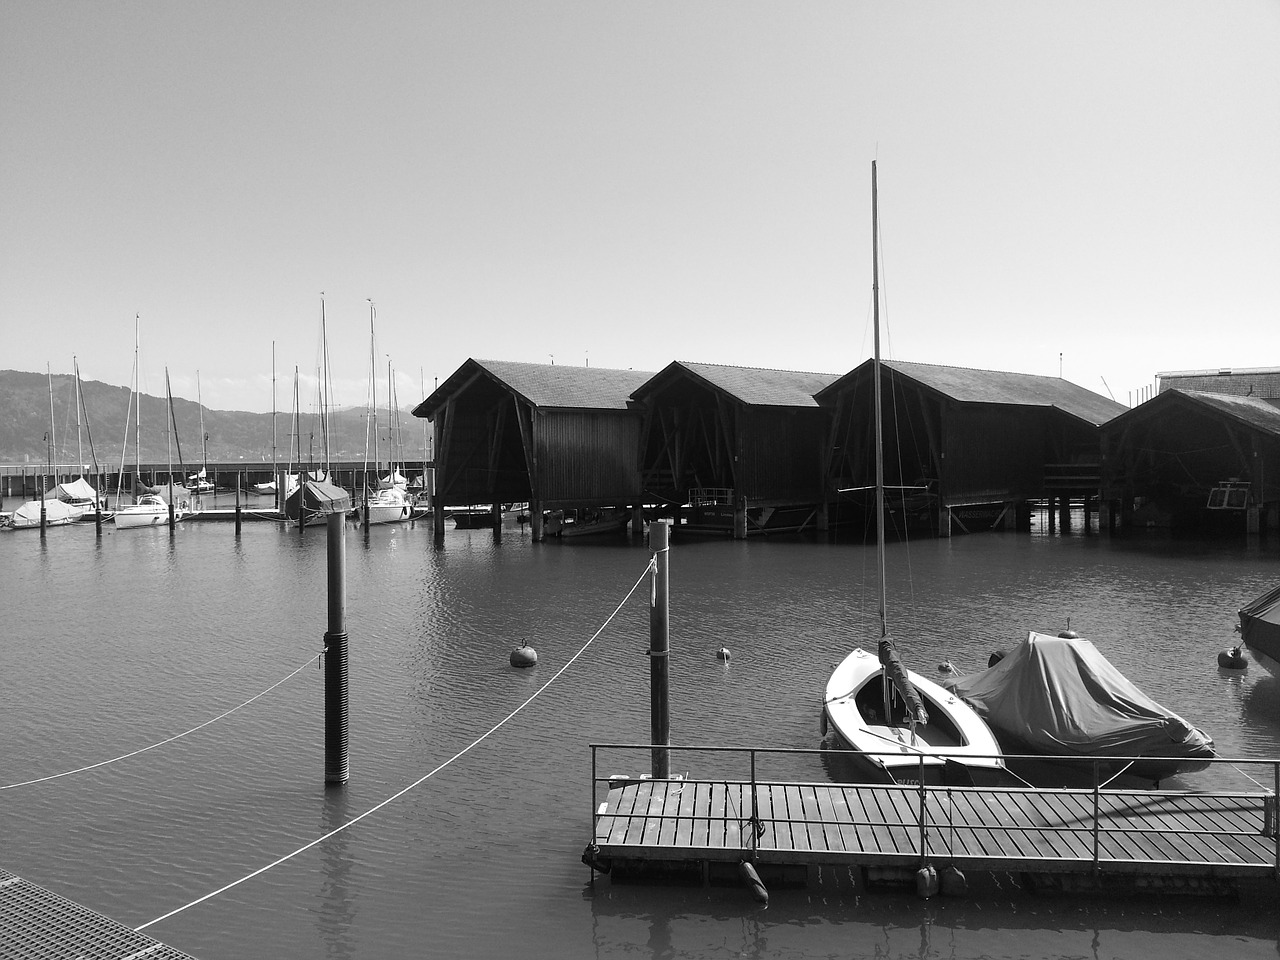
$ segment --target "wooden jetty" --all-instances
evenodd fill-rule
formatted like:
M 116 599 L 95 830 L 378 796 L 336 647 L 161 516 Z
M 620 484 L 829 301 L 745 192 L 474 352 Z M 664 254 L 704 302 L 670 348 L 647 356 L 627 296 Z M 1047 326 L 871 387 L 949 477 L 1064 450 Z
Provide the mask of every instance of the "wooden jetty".
M 596 781 L 597 800 L 590 858 L 619 879 L 665 877 L 707 880 L 725 865 L 751 861 L 765 878 L 804 879 L 809 869 L 826 865 L 862 868 L 864 877 L 906 875 L 923 865 L 1051 877 L 1073 874 L 1178 878 L 1179 883 L 1256 878 L 1280 879 L 1280 834 L 1277 830 L 1276 790 L 1280 761 L 1268 761 L 1271 787 L 1247 792 L 1080 788 L 937 786 L 716 779 L 605 778 Z
M 57 958 L 146 958 L 150 960 L 194 960 L 191 956 L 4 870 L 0 868 L 0 954 L 6 957 Z

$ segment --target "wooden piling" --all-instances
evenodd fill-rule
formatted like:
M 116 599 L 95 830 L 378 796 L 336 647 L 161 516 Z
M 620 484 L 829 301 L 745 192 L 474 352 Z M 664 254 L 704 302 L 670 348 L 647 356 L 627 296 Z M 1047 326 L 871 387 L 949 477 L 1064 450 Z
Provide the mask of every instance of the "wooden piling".
M 670 737 L 669 670 L 669 641 L 670 629 L 669 606 L 669 529 L 667 521 L 661 520 L 650 524 L 650 545 L 655 561 L 650 613 L 651 711 L 652 772 L 653 779 L 668 779 L 670 773 Z
M 241 473 L 237 470 L 235 483 L 236 489 L 235 512 L 235 527 L 234 531 L 237 538 L 241 535 L 242 520 L 241 511 L 241 493 L 242 477 Z
M 325 782 L 329 784 L 343 784 L 349 779 L 348 734 L 348 654 L 345 621 L 346 594 L 345 589 L 345 573 L 344 510 L 327 515 L 328 603 L 328 630 L 325 635 Z

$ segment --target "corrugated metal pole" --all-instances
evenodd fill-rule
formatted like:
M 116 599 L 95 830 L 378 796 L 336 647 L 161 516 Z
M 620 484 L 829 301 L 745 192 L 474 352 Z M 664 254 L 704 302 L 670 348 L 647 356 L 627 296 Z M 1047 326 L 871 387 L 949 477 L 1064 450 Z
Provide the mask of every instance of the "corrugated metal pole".
M 650 545 L 654 555 L 655 564 L 650 614 L 650 632 L 652 751 L 652 775 L 654 779 L 668 779 L 670 774 L 670 740 L 669 667 L 669 530 L 667 520 L 655 520 L 650 526 Z

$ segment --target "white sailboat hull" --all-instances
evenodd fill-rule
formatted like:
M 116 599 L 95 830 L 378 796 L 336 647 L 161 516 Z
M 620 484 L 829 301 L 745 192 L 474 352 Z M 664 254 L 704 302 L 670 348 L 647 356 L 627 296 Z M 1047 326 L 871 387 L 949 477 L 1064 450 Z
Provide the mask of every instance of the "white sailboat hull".
M 138 503 L 116 507 L 113 519 L 117 527 L 121 529 L 167 524 L 169 520 L 169 504 L 156 495 L 144 495 Z M 174 521 L 182 520 L 187 513 L 182 507 L 174 505 Z
M 966 703 L 937 684 L 909 670 L 908 677 L 923 699 L 931 720 L 913 728 L 903 719 L 901 701 L 895 698 L 894 717 L 883 717 L 884 672 L 877 655 L 859 648 L 852 651 L 832 672 L 824 697 L 824 723 L 838 736 L 842 747 L 853 751 L 858 774 L 870 780 L 903 783 L 929 782 L 938 783 L 969 779 L 982 786 L 1017 782 L 1004 765 L 999 744 L 987 724 Z

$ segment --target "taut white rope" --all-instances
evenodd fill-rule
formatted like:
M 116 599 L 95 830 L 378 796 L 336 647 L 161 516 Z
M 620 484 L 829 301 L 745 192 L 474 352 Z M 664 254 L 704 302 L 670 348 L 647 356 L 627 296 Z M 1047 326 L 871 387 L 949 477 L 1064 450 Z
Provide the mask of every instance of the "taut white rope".
M 656 565 L 652 558 L 644 572 L 600 627 L 559 670 L 522 703 L 471 743 L 409 785 L 333 830 L 264 866 L 195 900 L 135 928 L 136 932 L 141 931 L 188 909 L 213 898 L 287 861 L 329 839 L 398 799 L 465 755 L 510 721 L 548 688 L 580 658 L 631 598 Z

